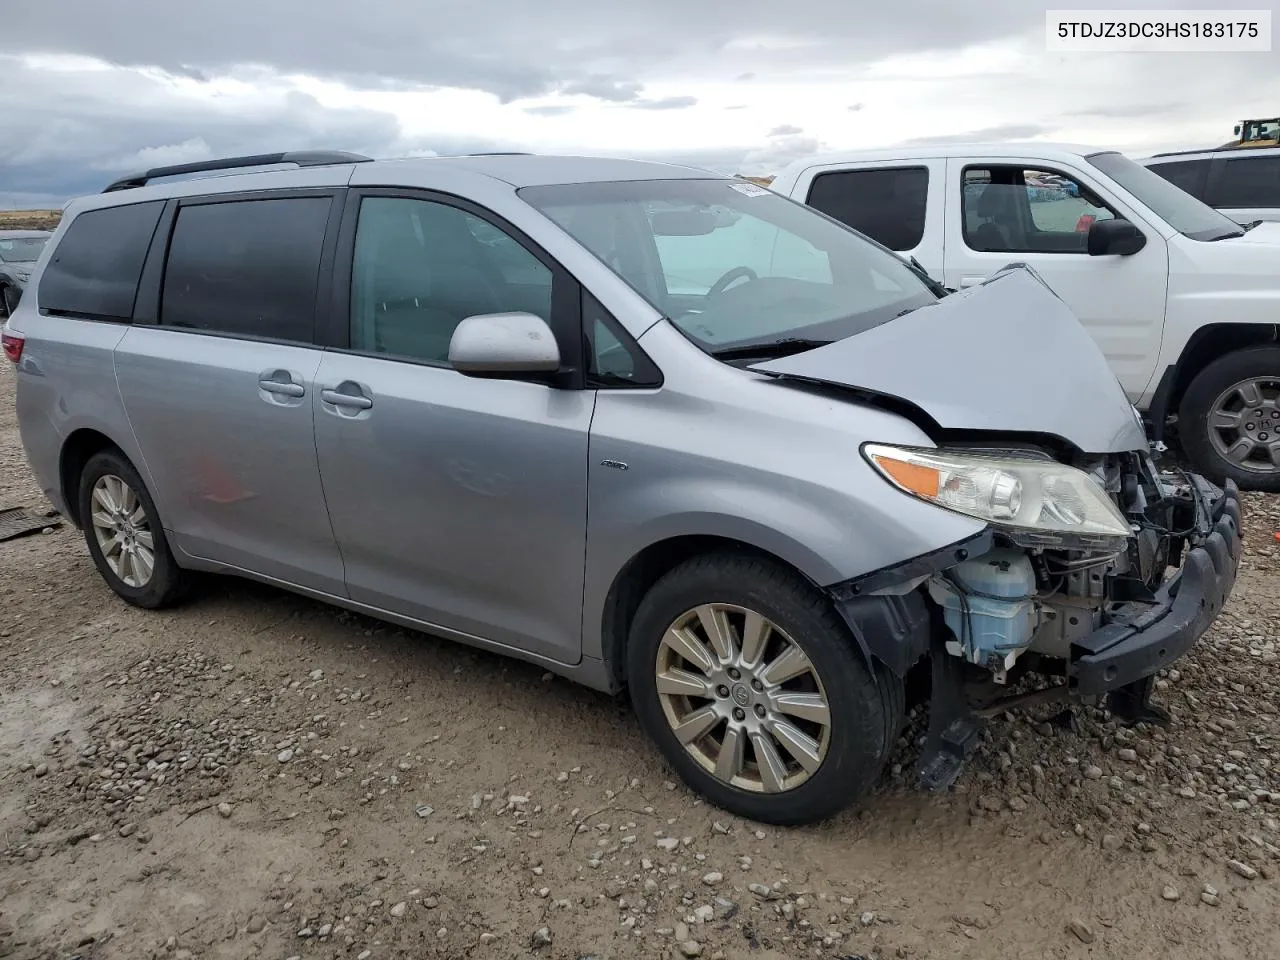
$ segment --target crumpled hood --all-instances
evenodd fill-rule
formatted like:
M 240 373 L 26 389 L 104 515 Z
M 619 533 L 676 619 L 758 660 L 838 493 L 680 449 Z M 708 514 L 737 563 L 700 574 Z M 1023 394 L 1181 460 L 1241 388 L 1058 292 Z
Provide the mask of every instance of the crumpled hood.
M 850 387 L 914 405 L 946 430 L 1047 434 L 1063 439 L 1089 454 L 1148 449 L 1144 431 L 1131 404 L 1101 352 L 1069 307 L 1028 268 L 1015 268 L 892 321 L 822 347 L 751 366 L 752 370 L 773 376 Z

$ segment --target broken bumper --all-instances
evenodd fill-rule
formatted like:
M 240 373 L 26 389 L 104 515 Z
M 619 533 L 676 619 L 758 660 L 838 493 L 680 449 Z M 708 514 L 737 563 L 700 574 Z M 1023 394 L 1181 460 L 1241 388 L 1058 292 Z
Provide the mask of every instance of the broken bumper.
M 1074 644 L 1067 675 L 1074 694 L 1098 697 L 1147 678 L 1185 654 L 1214 622 L 1233 589 L 1241 556 L 1241 515 L 1238 487 L 1230 480 L 1223 491 L 1195 477 L 1210 517 L 1202 522 L 1193 546 L 1189 546 L 1182 566 L 1156 593 L 1156 603 L 1131 603 L 1116 610 L 1108 624 Z

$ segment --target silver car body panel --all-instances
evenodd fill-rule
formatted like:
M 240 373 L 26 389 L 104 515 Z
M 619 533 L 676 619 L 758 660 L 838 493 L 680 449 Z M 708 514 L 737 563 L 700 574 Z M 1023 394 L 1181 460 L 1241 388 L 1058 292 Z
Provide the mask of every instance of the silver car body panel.
M 715 537 L 770 553 L 824 587 L 942 548 L 982 531 L 983 523 L 904 496 L 873 472 L 858 452 L 864 442 L 932 446 L 920 425 L 873 405 L 780 380 L 781 373 L 909 395 L 939 419 L 992 427 L 1058 431 L 1092 449 L 1144 446 L 1120 421 L 1132 412 L 1099 354 L 1080 355 L 1075 318 L 1047 335 L 1062 307 L 1014 279 L 959 299 L 955 310 L 938 305 L 758 372 L 722 364 L 703 353 L 607 266 L 516 195 L 518 186 L 551 182 L 714 176 L 702 170 L 590 158 L 482 157 L 395 161 L 201 178 L 82 198 L 69 206 L 9 326 L 26 337 L 18 375 L 18 410 L 24 445 L 40 485 L 63 510 L 59 457 L 76 429 L 93 429 L 121 448 L 142 473 L 185 566 L 234 572 L 393 621 L 520 657 L 602 689 L 616 687 L 603 630 L 610 589 L 638 554 L 677 537 Z M 489 210 L 525 233 L 600 301 L 662 371 L 663 384 L 651 389 L 561 390 L 538 384 L 467 377 L 451 369 L 335 351 L 40 314 L 39 273 L 74 218 L 89 209 L 154 199 L 345 185 L 456 195 Z M 321 392 L 339 388 L 366 391 L 370 407 L 337 409 Z M 949 369 L 959 347 L 992 343 L 986 364 Z M 273 393 L 261 384 L 281 370 L 304 389 L 301 397 Z M 1068 390 L 1037 389 L 1079 360 Z M 235 469 L 220 481 L 210 463 Z

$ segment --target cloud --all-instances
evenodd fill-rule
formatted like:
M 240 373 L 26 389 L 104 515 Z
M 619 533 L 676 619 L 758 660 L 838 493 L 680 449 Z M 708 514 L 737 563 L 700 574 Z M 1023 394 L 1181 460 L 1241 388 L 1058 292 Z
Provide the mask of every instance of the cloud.
M 671 96 L 658 99 L 642 99 L 631 102 L 628 106 L 650 110 L 668 110 L 683 109 L 695 106 L 699 102 L 696 97 L 685 95 L 681 96 Z
M 795 135 L 803 133 L 803 129 L 797 126 L 789 124 L 784 124 L 775 127 L 768 132 L 767 136 L 772 137 Z
M 907 142 L 1054 137 L 1143 153 L 1222 143 L 1239 117 L 1274 114 L 1280 54 L 1067 54 L 1045 50 L 1044 9 L 1018 0 L 907 0 L 859 8 L 834 0 L 712 2 L 661 0 L 618 6 L 602 18 L 598 0 L 564 0 L 540 5 L 494 0 L 462 7 L 444 0 L 363 0 L 358 18 L 338 0 L 230 1 L 195 7 L 166 0 L 20 0 L 0 27 L 0 197 L 65 195 L 102 186 L 103 178 L 161 159 L 325 147 L 388 156 L 508 149 L 624 155 L 709 157 L 729 173 L 786 162 L 808 145 L 848 149 Z M 1196 9 L 1204 0 L 1143 0 L 1139 5 Z M 802 133 L 761 135 L 780 122 Z
M 1054 128 L 1046 125 L 1031 123 L 1010 123 L 958 133 L 920 136 L 898 141 L 904 145 L 918 145 L 973 142 L 974 143 L 1026 140 L 1052 133 Z
M 575 107 L 568 105 L 541 105 L 539 106 L 530 106 L 522 108 L 526 113 L 539 116 L 563 116 L 574 112 Z

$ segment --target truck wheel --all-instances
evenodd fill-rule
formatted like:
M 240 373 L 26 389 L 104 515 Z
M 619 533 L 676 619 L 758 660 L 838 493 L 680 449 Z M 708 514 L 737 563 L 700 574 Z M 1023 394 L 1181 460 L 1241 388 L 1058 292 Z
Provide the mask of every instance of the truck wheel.
M 1280 347 L 1269 346 L 1236 351 L 1213 361 L 1192 380 L 1181 401 L 1178 412 L 1179 435 L 1183 448 L 1197 470 L 1218 484 L 1232 478 L 1242 489 L 1280 493 Z
M 900 679 L 871 670 L 849 631 L 822 594 L 782 566 L 744 554 L 722 553 L 693 558 L 664 575 L 643 598 L 632 625 L 627 660 L 629 689 L 642 726 L 683 780 L 713 803 L 737 815 L 771 824 L 800 824 L 822 820 L 861 798 L 875 783 L 902 724 L 903 696 Z
M 90 458 L 80 477 L 78 505 L 84 535 L 93 560 L 104 580 L 125 601 L 136 606 L 153 609 L 172 604 L 185 594 L 190 575 L 178 566 L 170 550 L 155 505 L 136 471 L 123 454 L 115 450 L 104 450 Z

